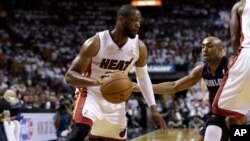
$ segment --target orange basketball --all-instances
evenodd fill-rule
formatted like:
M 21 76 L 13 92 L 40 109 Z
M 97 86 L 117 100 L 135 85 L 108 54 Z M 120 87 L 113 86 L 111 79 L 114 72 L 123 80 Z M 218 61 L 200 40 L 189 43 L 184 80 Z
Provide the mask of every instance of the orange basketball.
M 115 72 L 109 77 L 104 77 L 102 81 L 103 82 L 100 88 L 103 98 L 110 102 L 116 104 L 126 101 L 131 95 L 133 87 L 132 83 L 130 79 L 127 75 L 123 73 L 118 71 L 119 72 Z

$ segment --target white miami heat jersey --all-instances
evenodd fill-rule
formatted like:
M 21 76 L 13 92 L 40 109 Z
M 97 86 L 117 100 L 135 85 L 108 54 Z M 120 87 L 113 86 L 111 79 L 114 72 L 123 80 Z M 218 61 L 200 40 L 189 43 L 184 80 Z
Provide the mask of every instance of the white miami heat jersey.
M 242 14 L 242 20 L 241 18 L 242 22 L 241 24 L 242 28 L 242 35 L 241 40 L 242 38 L 241 42 L 242 40 L 241 46 L 245 48 L 248 47 L 246 48 L 250 48 L 250 0 L 246 0 L 245 6 Z
M 108 30 L 106 30 L 98 33 L 100 40 L 100 48 L 98 54 L 94 57 L 92 59 L 91 66 L 90 70 L 91 70 L 90 74 L 90 78 L 97 79 L 101 77 L 101 75 L 110 70 L 117 70 L 124 71 L 124 73 L 128 74 L 128 73 L 133 67 L 135 63 L 139 58 L 139 43 L 138 34 L 134 39 L 128 38 L 128 40 L 120 49 L 117 45 L 112 39 Z M 100 94 L 100 87 L 88 87 L 88 94 Z

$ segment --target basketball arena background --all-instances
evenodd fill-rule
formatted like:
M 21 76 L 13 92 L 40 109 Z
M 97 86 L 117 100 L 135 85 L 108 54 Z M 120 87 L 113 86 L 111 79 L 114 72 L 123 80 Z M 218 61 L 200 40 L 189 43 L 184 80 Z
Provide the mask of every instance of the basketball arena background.
M 62 104 L 70 104 L 72 109 L 74 102 L 74 88 L 65 83 L 64 75 L 74 57 L 78 53 L 81 46 L 84 41 L 99 31 L 110 29 L 114 27 L 117 9 L 123 4 L 127 3 L 131 3 L 138 7 L 142 13 L 143 19 L 139 35 L 142 40 L 146 43 L 149 51 L 148 62 L 149 73 L 153 83 L 175 80 L 184 76 L 196 65 L 203 62 L 200 55 L 202 38 L 212 35 L 218 37 L 222 40 L 228 56 L 232 53 L 229 29 L 230 11 L 236 0 L 131 0 L 28 0 L 0 0 L 0 98 L 7 88 L 16 90 L 19 101 L 15 106 L 21 128 L 19 136 L 22 141 L 56 140 L 60 135 L 57 138 L 54 122 L 55 113 Z M 198 128 L 203 121 L 208 108 L 207 104 L 202 103 L 203 96 L 200 84 L 186 91 L 180 92 L 173 96 L 156 96 L 158 109 L 163 115 L 171 110 L 174 114 L 178 112 L 181 117 L 175 117 L 163 116 L 168 124 L 172 120 L 177 123 L 175 128 Z M 129 108 L 127 115 L 129 120 L 128 124 L 129 132 L 128 130 L 129 139 L 154 129 L 147 117 L 147 110 L 146 105 L 140 94 L 136 94 L 127 103 Z M 134 82 L 135 80 L 133 70 L 129 75 Z M 198 117 L 201 122 L 194 122 L 194 117 Z

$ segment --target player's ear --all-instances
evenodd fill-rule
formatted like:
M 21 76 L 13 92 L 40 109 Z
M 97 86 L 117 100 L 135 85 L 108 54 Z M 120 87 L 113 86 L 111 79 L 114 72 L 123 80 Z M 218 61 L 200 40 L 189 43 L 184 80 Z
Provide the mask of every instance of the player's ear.
M 121 23 L 123 23 L 125 21 L 125 17 L 120 15 L 120 16 L 117 17 L 117 21 Z
M 221 55 L 224 56 L 226 55 L 226 52 L 222 46 L 221 51 Z

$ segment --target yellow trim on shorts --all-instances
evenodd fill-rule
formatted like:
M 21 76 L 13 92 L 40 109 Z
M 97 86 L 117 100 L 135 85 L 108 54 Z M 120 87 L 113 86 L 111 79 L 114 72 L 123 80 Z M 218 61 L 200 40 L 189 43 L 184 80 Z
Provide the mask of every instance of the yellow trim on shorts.
M 80 97 L 80 93 L 79 95 L 78 93 L 76 102 L 73 112 L 73 119 L 75 119 L 76 110 L 77 110 L 80 99 L 81 95 Z

